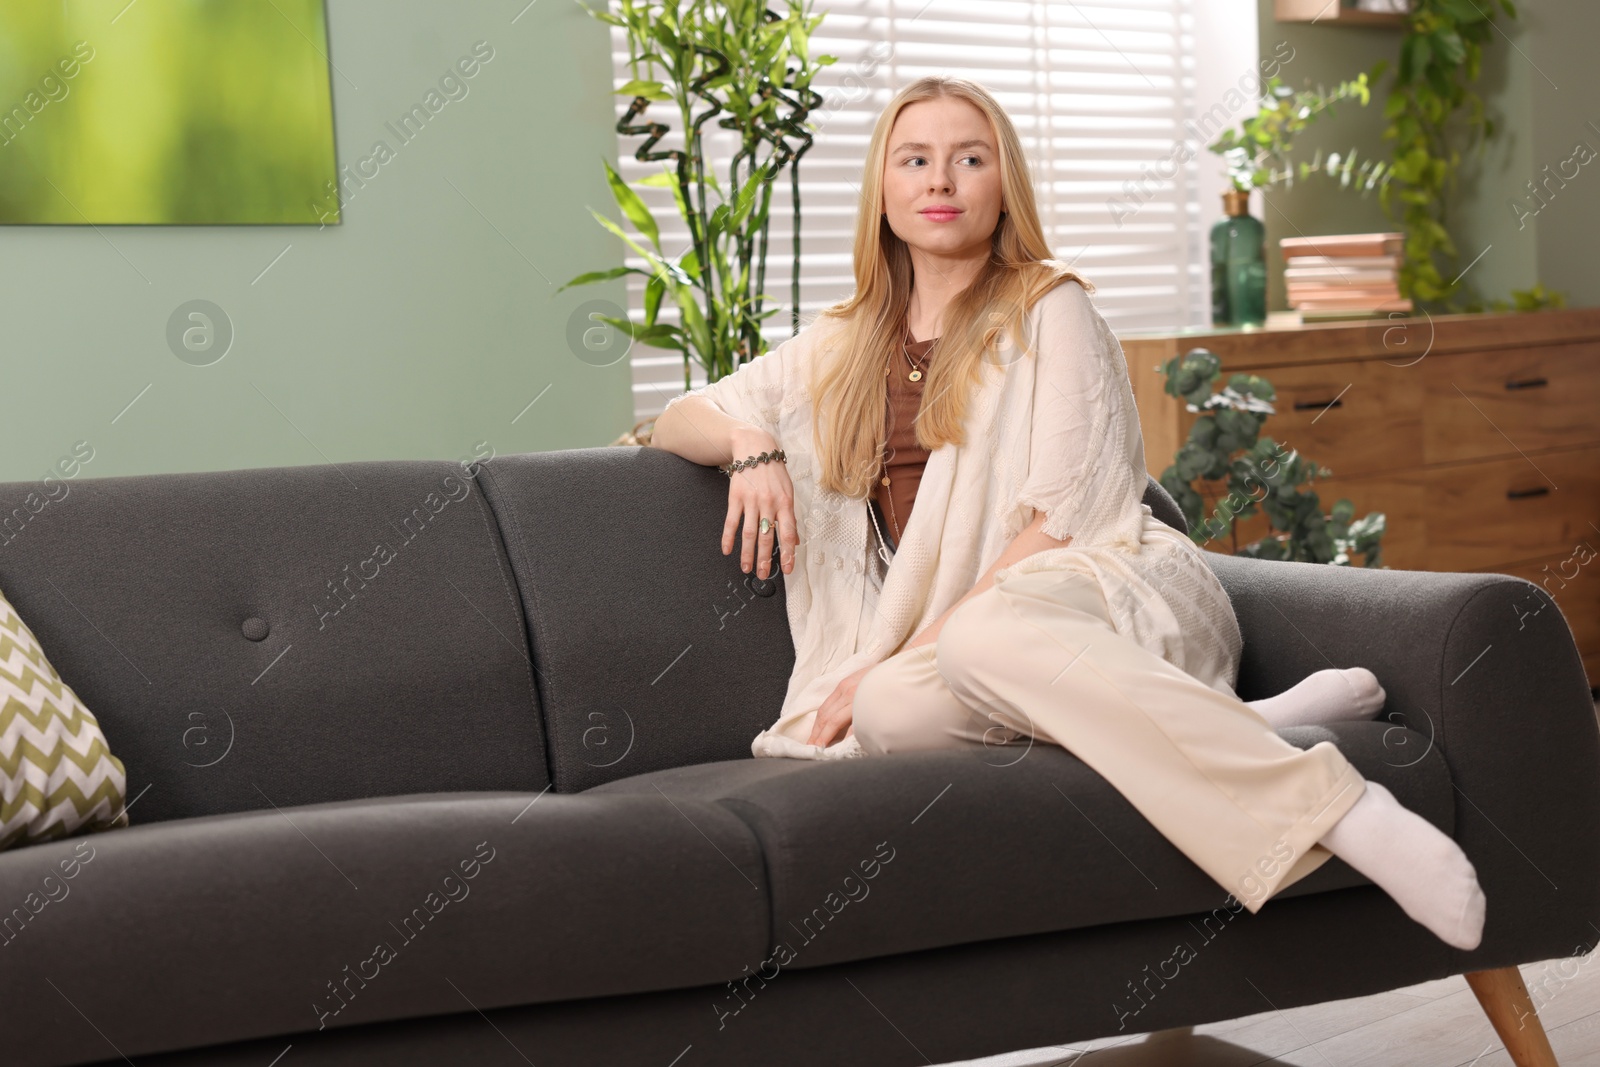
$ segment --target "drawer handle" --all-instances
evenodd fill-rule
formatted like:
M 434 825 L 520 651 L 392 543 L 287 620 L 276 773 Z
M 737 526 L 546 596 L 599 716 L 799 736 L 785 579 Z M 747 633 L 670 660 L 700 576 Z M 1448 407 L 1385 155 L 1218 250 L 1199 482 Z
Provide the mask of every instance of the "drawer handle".
M 1507 490 L 1506 495 L 1508 499 L 1514 499 L 1544 495 L 1549 494 L 1549 489 L 1546 485 L 1533 488 L 1521 490 Z
M 1538 377 L 1536 378 L 1524 379 L 1505 383 L 1506 390 L 1511 390 L 1548 386 L 1548 379 L 1544 377 Z
M 1294 410 L 1322 409 L 1324 410 L 1342 406 L 1342 399 L 1336 398 L 1330 401 L 1298 401 L 1294 403 Z

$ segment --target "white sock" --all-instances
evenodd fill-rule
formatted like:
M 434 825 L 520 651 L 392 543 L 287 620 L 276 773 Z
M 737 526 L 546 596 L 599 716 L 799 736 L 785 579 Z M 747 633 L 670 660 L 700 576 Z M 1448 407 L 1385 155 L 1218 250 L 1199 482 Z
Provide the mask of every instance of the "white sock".
M 1386 694 L 1373 673 L 1365 667 L 1343 669 L 1331 668 L 1317 671 L 1283 693 L 1247 703 L 1276 729 L 1288 726 L 1309 725 L 1345 720 L 1371 719 L 1384 705 Z
M 1487 903 L 1472 864 L 1457 843 L 1419 815 L 1403 806 L 1385 786 L 1369 780 L 1360 799 L 1318 842 L 1389 894 L 1407 915 L 1456 948 L 1470 951 L 1480 944 Z

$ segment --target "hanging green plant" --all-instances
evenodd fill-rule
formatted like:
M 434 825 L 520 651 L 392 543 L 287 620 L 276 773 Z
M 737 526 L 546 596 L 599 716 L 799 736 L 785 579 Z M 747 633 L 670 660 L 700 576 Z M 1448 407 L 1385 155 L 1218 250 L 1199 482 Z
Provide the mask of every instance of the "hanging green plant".
M 633 79 L 615 92 L 635 98 L 616 128 L 625 135 L 649 135 L 634 155 L 640 161 L 670 161 L 671 165 L 634 185 L 668 188 L 691 236 L 688 248 L 675 253 L 662 246 L 659 225 L 643 199 L 603 158 L 608 183 L 619 210 L 641 238 L 636 240 L 617 222 L 590 208 L 596 220 L 648 263 L 648 269 L 627 266 L 577 275 L 560 289 L 636 274 L 646 277 L 643 323 L 609 316 L 594 316 L 642 343 L 683 352 L 685 389 L 690 388 L 694 363 L 714 382 L 766 350 L 760 323 L 780 309 L 766 307 L 764 280 L 774 181 L 784 169 L 790 170 L 793 217 L 792 327 L 799 326 L 800 206 L 798 164 L 812 142 L 807 115 L 824 101 L 809 85 L 817 72 L 837 57 L 810 54 L 808 40 L 825 16 L 809 14 L 811 0 L 788 0 L 786 13 L 769 10 L 765 0 L 617 0 L 617 13 L 586 8 L 595 19 L 626 30 Z M 719 127 L 736 131 L 739 147 L 728 162 L 728 183 L 724 189 L 704 151 L 700 127 L 720 115 Z M 636 122 L 652 100 L 676 103 L 687 148 L 652 151 L 670 127 L 660 122 Z M 679 310 L 680 324 L 658 324 L 659 309 L 669 295 Z
M 1497 128 L 1482 99 L 1471 87 L 1479 78 L 1484 44 L 1495 34 L 1494 21 L 1501 12 L 1513 19 L 1518 16 L 1514 0 L 1412 0 L 1395 75 L 1386 98 L 1384 139 L 1393 142 L 1390 182 L 1379 192 L 1380 203 L 1406 234 L 1399 281 L 1401 295 L 1416 303 L 1449 313 L 1483 311 L 1486 304 L 1462 273 L 1465 266 L 1448 229 L 1448 216 L 1463 151 L 1476 148 L 1479 156 Z M 1563 306 L 1563 297 L 1539 285 L 1512 293 L 1517 311 Z M 1386 58 L 1375 64 L 1368 77 L 1376 84 L 1391 66 Z M 1512 304 L 1494 300 L 1493 310 L 1509 310 Z

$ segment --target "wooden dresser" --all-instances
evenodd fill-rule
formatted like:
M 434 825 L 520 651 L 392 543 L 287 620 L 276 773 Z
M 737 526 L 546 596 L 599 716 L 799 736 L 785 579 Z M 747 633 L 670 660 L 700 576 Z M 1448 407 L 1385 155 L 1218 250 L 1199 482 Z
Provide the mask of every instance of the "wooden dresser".
M 1140 415 L 1150 473 L 1160 478 L 1198 416 L 1163 391 L 1162 361 L 1202 347 L 1221 359 L 1220 388 L 1234 372 L 1257 373 L 1275 385 L 1277 412 L 1266 419 L 1262 433 L 1332 470 L 1332 476 L 1313 483 L 1326 513 L 1339 498 L 1350 498 L 1357 517 L 1379 510 L 1387 515 L 1381 562 L 1395 569 L 1496 572 L 1526 578 L 1546 590 L 1573 629 L 1592 686 L 1600 685 L 1600 307 L 1524 313 L 1428 316 L 1264 328 L 1194 328 L 1178 331 L 1120 334 Z M 1233 537 L 1206 546 L 1228 553 L 1268 533 L 1267 519 L 1259 514 L 1239 523 Z M 1524 611 L 1542 610 L 1550 603 L 1531 591 Z

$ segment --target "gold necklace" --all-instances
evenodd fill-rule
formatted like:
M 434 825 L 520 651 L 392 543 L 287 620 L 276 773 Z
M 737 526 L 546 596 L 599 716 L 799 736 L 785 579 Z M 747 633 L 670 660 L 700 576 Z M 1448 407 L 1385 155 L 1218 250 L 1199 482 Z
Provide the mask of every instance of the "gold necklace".
M 889 499 L 891 526 L 895 533 L 897 546 L 902 538 L 902 534 L 895 511 L 892 497 L 891 480 L 888 470 L 888 462 L 891 457 L 887 451 L 888 443 L 886 438 L 882 462 L 884 473 L 880 484 L 891 491 L 885 494 Z M 907 381 L 917 382 L 922 379 L 923 373 L 918 364 L 910 357 L 908 348 L 903 337 L 902 344 L 902 352 L 911 368 Z
M 903 354 L 910 365 L 912 369 L 908 375 L 908 380 L 912 382 L 917 382 L 922 379 L 923 374 L 918 363 L 910 357 L 908 348 L 903 337 L 902 346 Z

